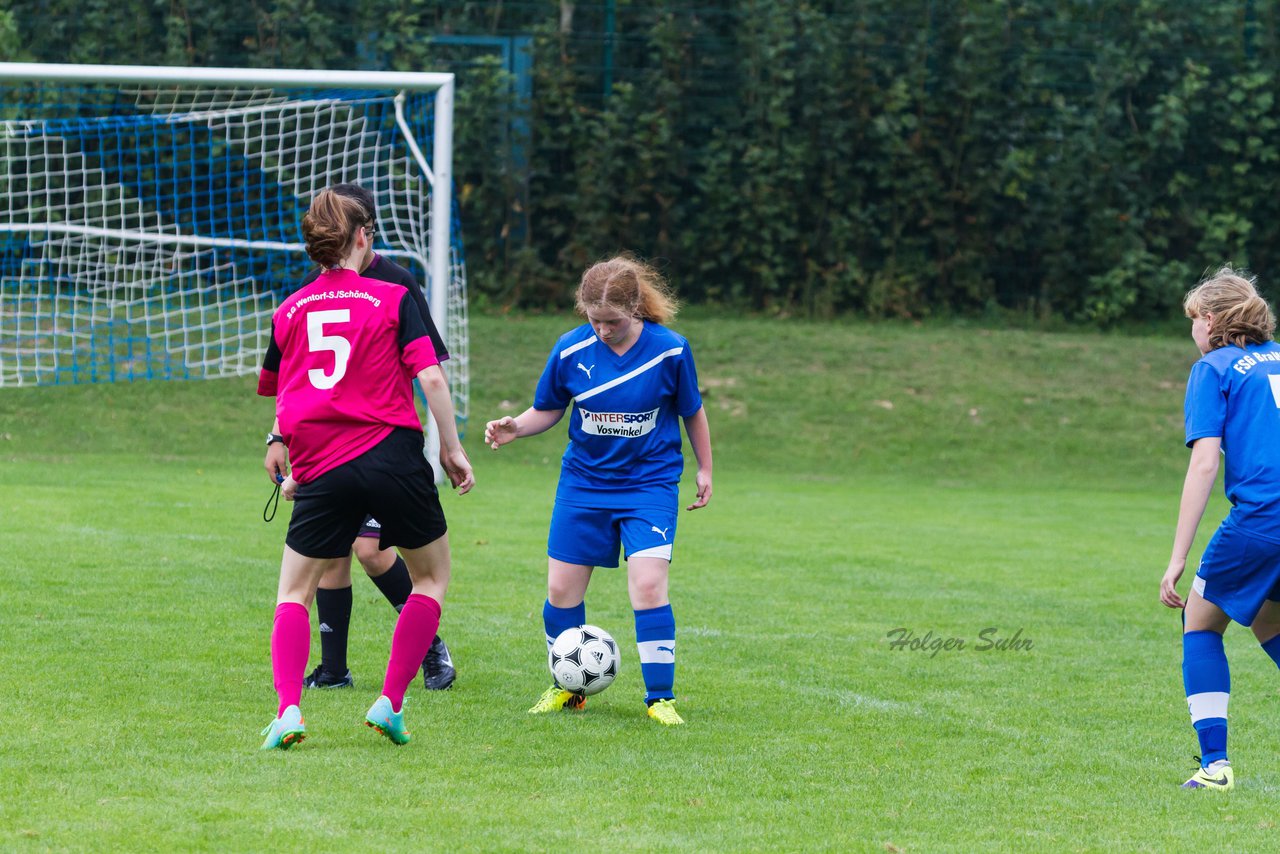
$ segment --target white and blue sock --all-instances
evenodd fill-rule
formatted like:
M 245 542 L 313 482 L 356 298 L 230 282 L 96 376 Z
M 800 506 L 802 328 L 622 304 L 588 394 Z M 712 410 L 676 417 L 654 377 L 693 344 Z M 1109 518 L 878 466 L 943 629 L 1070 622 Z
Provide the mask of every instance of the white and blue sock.
M 559 635 L 570 628 L 575 628 L 585 623 L 585 601 L 569 608 L 560 608 L 553 605 L 548 600 L 544 602 L 543 614 L 544 626 L 548 650 Z
M 635 628 L 642 673 L 646 688 L 645 703 L 650 704 L 663 699 L 672 699 L 675 669 L 675 619 L 669 603 L 655 608 L 635 611 Z
M 1200 743 L 1202 765 L 1207 768 L 1212 762 L 1227 759 L 1227 712 L 1230 689 L 1230 677 L 1221 634 L 1209 631 L 1192 631 L 1183 634 L 1183 676 L 1191 719 Z

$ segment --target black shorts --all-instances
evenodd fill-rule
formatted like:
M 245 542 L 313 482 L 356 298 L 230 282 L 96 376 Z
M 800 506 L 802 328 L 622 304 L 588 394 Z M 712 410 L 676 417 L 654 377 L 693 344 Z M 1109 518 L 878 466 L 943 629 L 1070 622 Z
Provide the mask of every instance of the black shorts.
M 380 547 L 420 548 L 444 535 L 447 529 L 432 470 L 424 455 L 424 434 L 407 428 L 397 428 L 373 448 L 298 488 L 285 544 L 303 556 L 317 558 L 338 558 L 347 556 L 367 516 L 372 515 L 381 523 Z

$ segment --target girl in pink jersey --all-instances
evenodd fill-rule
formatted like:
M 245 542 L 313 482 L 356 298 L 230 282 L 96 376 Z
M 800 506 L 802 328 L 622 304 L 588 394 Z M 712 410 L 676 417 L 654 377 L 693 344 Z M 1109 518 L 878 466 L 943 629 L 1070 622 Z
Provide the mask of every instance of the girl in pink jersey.
M 441 466 L 460 494 L 475 485 L 471 466 L 458 437 L 449 389 L 419 312 L 405 286 L 360 277 L 358 270 L 372 238 L 367 215 L 357 201 L 326 190 L 317 195 L 302 223 L 308 254 L 325 272 L 276 309 L 258 392 L 277 399 L 274 432 L 282 435 L 290 452 L 291 474 L 283 482 L 283 495 L 295 503 L 284 548 L 271 644 L 274 680 L 279 699 L 277 715 L 264 731 L 263 749 L 288 749 L 306 736 L 299 704 L 310 643 L 309 607 L 322 574 L 345 562 L 367 514 L 382 522 L 381 545 L 399 547 L 413 580 L 413 592 L 397 620 L 382 694 L 366 714 L 366 723 L 400 745 L 410 740 L 401 712 L 404 696 L 435 636 L 451 570 L 447 530 L 430 466 L 423 456 L 423 432 L 413 403 L 412 378 L 417 377 L 441 436 Z

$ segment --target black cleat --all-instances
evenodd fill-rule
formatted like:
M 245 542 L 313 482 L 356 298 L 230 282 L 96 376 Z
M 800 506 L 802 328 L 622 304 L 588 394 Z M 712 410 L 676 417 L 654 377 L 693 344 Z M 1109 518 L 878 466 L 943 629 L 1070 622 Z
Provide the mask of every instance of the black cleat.
M 304 680 L 304 688 L 315 688 L 328 689 L 353 687 L 354 683 L 352 673 L 348 669 L 343 677 L 335 677 L 323 668 L 323 665 L 319 665 Z
M 422 666 L 424 686 L 428 690 L 439 691 L 449 689 L 456 679 L 456 673 L 449 650 L 441 637 L 437 635 L 426 655 Z

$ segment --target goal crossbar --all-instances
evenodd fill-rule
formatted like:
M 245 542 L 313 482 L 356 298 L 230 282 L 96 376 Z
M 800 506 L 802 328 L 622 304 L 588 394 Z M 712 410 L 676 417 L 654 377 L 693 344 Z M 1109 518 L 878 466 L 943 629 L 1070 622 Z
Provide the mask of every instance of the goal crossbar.
M 6 62 L 0 64 L 0 80 L 15 81 L 40 80 L 48 82 L 63 82 L 195 85 L 260 85 L 285 88 L 311 88 L 334 86 L 356 89 L 386 89 L 435 90 L 454 85 L 454 74 L 443 72 L 397 72 L 205 67 L 145 66 Z

